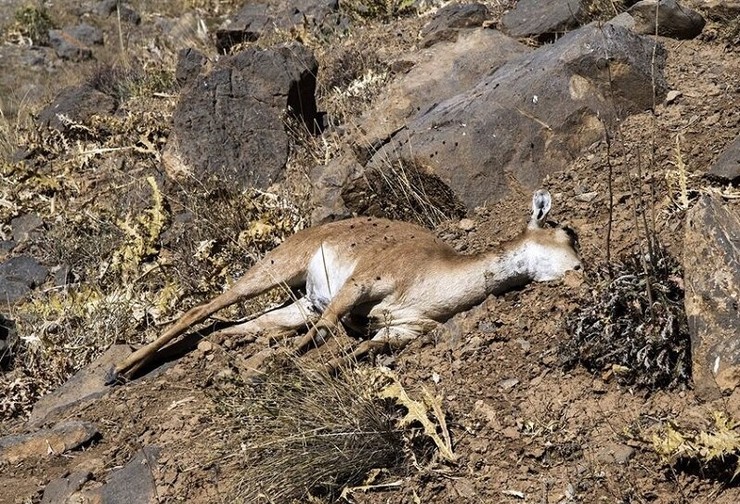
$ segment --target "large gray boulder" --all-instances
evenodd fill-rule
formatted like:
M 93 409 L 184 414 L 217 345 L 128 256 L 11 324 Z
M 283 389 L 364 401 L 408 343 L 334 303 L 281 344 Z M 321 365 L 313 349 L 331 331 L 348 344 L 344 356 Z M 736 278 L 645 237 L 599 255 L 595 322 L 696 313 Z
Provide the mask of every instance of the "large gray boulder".
M 538 0 L 520 0 L 513 9 L 505 14 L 502 19 L 503 31 L 514 37 L 523 37 L 550 38 L 577 28 L 587 19 L 587 0 L 549 0 L 545 2 Z
M 704 195 L 688 213 L 685 232 L 683 261 L 685 288 L 685 304 L 692 343 L 693 376 L 697 394 L 700 398 L 711 399 L 732 391 L 740 385 L 740 269 L 740 204 L 724 201 L 719 195 Z
M 458 33 L 456 41 L 438 43 L 429 48 L 418 51 L 405 58 L 404 62 L 410 69 L 393 80 L 363 116 L 359 125 L 362 136 L 360 145 L 373 147 L 386 141 L 415 117 L 432 109 L 444 101 L 472 88 L 507 62 L 517 57 L 530 53 L 532 49 L 495 30 L 477 29 Z
M 165 168 L 172 177 L 186 174 L 201 180 L 213 178 L 240 186 L 266 188 L 280 177 L 287 160 L 289 143 L 284 121 L 289 113 L 302 119 L 309 129 L 313 128 L 317 117 L 315 97 L 317 63 L 311 51 L 301 44 L 295 43 L 268 49 L 252 48 L 220 59 L 211 70 L 188 80 L 189 86 L 183 91 L 173 116 L 173 126 L 163 158 Z
M 412 183 L 419 192 L 430 199 L 430 203 L 452 217 L 458 213 L 459 201 L 438 177 L 422 168 L 408 166 L 395 168 L 404 173 L 385 176 L 365 175 L 364 165 L 378 150 L 419 115 L 433 109 L 441 103 L 477 85 L 507 62 L 517 57 L 530 53 L 532 49 L 495 30 L 469 27 L 468 22 L 480 21 L 482 15 L 480 7 L 464 9 L 465 16 L 457 9 L 450 8 L 433 19 L 423 31 L 429 36 L 445 32 L 444 40 L 436 39 L 434 44 L 397 60 L 394 66 L 407 68 L 390 82 L 357 124 L 357 139 L 352 141 L 356 151 L 338 156 L 326 166 L 319 167 L 312 173 L 316 188 L 313 194 L 316 208 L 311 221 L 318 223 L 342 217 L 352 212 L 403 218 L 410 218 L 407 214 L 389 213 L 378 206 L 383 202 L 375 201 L 378 192 L 408 194 L 405 190 L 383 191 L 381 187 L 385 181 L 402 178 Z M 386 206 L 408 207 L 414 205 L 413 201 L 385 202 Z
M 740 179 L 740 134 L 725 149 L 709 169 L 708 174 L 712 176 L 729 182 L 733 182 Z
M 546 175 L 564 169 L 588 146 L 601 139 L 614 122 L 632 113 L 643 111 L 662 101 L 668 87 L 662 74 L 666 51 L 657 45 L 653 66 L 653 41 L 620 27 L 591 24 L 569 34 L 552 44 L 515 58 L 481 79 L 474 87 L 443 101 L 422 109 L 379 147 L 367 163 L 360 159 L 364 170 L 345 160 L 347 185 L 373 171 L 382 172 L 393 166 L 413 166 L 445 183 L 464 204 L 471 209 L 488 201 L 496 201 L 506 194 L 512 179 L 519 185 L 532 188 Z M 335 190 L 342 177 L 341 168 L 333 166 L 328 169 Z M 341 203 L 328 199 L 324 204 L 335 214 L 341 210 Z

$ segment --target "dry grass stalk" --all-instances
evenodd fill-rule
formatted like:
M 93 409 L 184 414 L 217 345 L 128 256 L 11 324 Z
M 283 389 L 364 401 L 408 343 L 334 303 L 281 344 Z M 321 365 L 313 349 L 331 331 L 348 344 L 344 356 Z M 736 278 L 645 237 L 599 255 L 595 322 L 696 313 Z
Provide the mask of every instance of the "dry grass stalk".
M 319 367 L 289 359 L 288 362 L 275 362 L 256 384 L 238 383 L 231 394 L 219 397 L 222 412 L 238 421 L 238 436 L 242 440 L 241 480 L 236 494 L 245 502 L 282 502 L 305 501 L 317 496 L 337 497 L 346 486 L 362 485 L 373 470 L 382 468 L 395 471 L 402 466 L 408 452 L 403 432 L 396 427 L 397 413 L 393 403 L 377 397 L 375 381 L 360 373 L 348 371 L 338 378 Z

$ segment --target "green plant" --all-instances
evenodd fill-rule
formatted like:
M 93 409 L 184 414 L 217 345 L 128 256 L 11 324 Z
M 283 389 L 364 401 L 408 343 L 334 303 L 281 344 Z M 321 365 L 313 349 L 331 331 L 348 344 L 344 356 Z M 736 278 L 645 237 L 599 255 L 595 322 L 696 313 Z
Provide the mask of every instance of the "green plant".
M 21 36 L 29 38 L 35 45 L 43 45 L 48 43 L 48 31 L 55 26 L 47 9 L 43 6 L 33 6 L 29 5 L 18 9 L 14 14 L 15 22 L 13 27 Z

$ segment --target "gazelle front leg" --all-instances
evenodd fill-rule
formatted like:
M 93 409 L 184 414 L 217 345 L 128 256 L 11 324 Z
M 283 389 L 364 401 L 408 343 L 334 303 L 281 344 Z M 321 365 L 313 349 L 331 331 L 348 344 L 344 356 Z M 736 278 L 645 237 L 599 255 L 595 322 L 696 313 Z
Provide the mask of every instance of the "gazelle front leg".
M 335 358 L 326 363 L 327 369 L 331 372 L 335 372 L 342 368 L 355 363 L 359 359 L 372 352 L 384 350 L 386 348 L 393 350 L 401 350 L 418 336 L 414 331 L 401 327 L 380 329 L 372 339 L 363 341 L 357 345 L 349 352 L 344 355 Z

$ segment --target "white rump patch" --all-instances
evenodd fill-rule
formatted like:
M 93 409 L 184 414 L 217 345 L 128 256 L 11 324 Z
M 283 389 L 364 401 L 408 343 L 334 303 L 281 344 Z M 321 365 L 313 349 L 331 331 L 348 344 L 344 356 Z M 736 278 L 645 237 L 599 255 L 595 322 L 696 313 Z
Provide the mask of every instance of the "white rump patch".
M 330 247 L 324 244 L 316 251 L 309 262 L 307 270 L 306 294 L 313 306 L 318 312 L 323 313 L 330 302 L 354 271 L 355 263 L 344 260 Z

